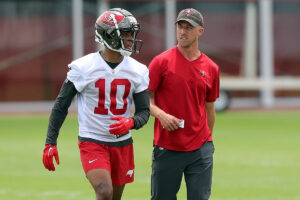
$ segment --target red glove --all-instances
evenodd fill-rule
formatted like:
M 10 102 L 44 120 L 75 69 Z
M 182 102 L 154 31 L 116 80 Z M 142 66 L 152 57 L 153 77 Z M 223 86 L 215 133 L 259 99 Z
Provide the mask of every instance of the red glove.
M 55 171 L 55 169 L 53 161 L 53 157 L 54 155 L 57 164 L 59 164 L 59 159 L 58 152 L 56 146 L 47 144 L 44 149 L 43 156 L 43 163 L 46 169 L 48 169 L 50 171 Z
M 134 120 L 132 118 L 120 117 L 111 117 L 109 118 L 113 120 L 117 120 L 119 121 L 115 123 L 110 125 L 109 133 L 116 135 L 121 135 L 127 133 L 133 126 L 134 128 Z

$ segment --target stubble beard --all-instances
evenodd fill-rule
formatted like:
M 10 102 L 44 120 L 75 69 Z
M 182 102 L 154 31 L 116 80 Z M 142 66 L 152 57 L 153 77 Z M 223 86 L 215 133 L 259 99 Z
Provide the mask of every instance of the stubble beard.
M 193 45 L 196 41 L 196 39 L 193 39 L 192 41 L 185 43 L 187 42 L 179 41 L 178 43 L 180 47 L 184 48 L 188 48 L 192 46 L 193 46 Z

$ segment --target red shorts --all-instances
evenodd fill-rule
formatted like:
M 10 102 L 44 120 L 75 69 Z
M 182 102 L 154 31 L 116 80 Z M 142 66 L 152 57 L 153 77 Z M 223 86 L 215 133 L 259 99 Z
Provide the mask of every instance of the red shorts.
M 83 142 L 79 141 L 78 143 L 79 147 L 82 165 L 85 173 L 93 169 L 105 169 L 109 171 L 111 175 L 112 181 L 113 186 L 119 186 L 128 183 L 133 182 L 134 178 L 134 161 L 133 148 L 133 144 L 127 145 L 128 146 L 118 147 L 110 146 L 102 144 L 90 142 Z

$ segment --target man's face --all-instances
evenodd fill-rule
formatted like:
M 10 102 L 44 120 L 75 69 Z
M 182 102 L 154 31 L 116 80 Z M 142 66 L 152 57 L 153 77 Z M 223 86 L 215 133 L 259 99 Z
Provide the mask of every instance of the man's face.
M 191 46 L 197 41 L 199 36 L 202 35 L 203 31 L 203 28 L 200 26 L 194 27 L 189 23 L 185 21 L 179 21 L 177 24 L 176 32 L 178 44 L 180 46 L 183 48 L 187 48 Z
M 123 32 L 125 31 L 121 32 L 121 38 L 123 39 L 124 47 L 125 49 L 132 50 L 133 46 L 133 36 L 134 32 L 126 31 L 127 32 Z

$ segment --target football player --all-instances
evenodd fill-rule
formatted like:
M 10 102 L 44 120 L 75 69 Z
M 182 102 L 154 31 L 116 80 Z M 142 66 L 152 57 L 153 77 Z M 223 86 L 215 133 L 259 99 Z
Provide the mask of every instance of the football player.
M 149 82 L 148 71 L 147 67 L 130 57 L 131 53 L 139 53 L 143 41 L 136 39 L 140 30 L 140 26 L 135 17 L 129 12 L 120 8 L 113 8 L 100 15 L 96 21 L 95 26 L 95 40 L 104 45 L 104 50 L 99 52 L 91 53 L 72 62 L 68 65 L 69 71 L 56 100 L 50 116 L 45 146 L 43 156 L 43 163 L 46 169 L 53 172 L 55 168 L 53 161 L 53 156 L 59 165 L 59 160 L 57 148 L 57 140 L 60 129 L 67 115 L 69 107 L 74 96 L 77 95 L 78 103 L 79 141 L 78 142 L 82 165 L 87 177 L 95 191 L 96 199 L 121 199 L 125 184 L 134 181 L 134 169 L 133 142 L 130 131 L 132 129 L 138 129 L 147 123 L 150 114 L 149 107 L 149 96 L 147 90 Z M 135 111 L 134 116 L 130 117 L 130 109 L 133 102 L 135 106 Z

